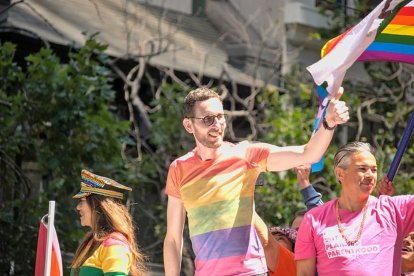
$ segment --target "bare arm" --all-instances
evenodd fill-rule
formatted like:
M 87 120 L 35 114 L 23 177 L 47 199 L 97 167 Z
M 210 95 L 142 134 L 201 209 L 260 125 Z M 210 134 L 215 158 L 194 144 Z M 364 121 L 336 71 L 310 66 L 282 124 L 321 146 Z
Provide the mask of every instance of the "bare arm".
M 318 162 L 330 144 L 334 132 L 333 130 L 329 130 L 322 126 L 318 130 L 310 139 L 307 144 L 302 146 L 280 147 L 272 146 L 267 162 L 267 169 L 270 171 L 282 171 L 304 164 Z M 332 127 L 347 122 L 349 118 L 348 108 L 343 101 L 339 101 L 344 89 L 341 88 L 337 93 L 334 99 L 332 99 L 327 109 L 326 116 L 326 120 L 329 126 Z
M 165 274 L 168 276 L 176 276 L 180 275 L 181 261 L 182 257 L 183 237 L 183 232 L 185 220 L 185 216 L 186 212 L 181 199 L 172 196 L 168 196 L 167 215 L 167 231 L 166 236 L 164 240 L 164 260 Z
M 316 271 L 316 262 L 315 258 L 311 258 L 309 259 L 297 260 L 296 263 L 297 271 L 297 275 L 300 276 L 314 276 Z
M 276 241 L 271 234 L 268 228 L 262 219 L 255 212 L 254 217 L 254 222 L 255 228 L 259 238 L 264 250 L 267 266 L 273 273 L 276 269 L 276 267 L 278 263 L 279 251 L 279 249 Z

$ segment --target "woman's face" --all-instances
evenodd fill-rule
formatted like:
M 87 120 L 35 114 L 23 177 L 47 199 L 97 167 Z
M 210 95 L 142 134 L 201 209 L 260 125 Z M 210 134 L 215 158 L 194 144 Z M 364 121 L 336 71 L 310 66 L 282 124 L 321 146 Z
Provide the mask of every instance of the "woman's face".
M 91 208 L 86 199 L 86 197 L 82 198 L 81 197 L 80 201 L 76 207 L 76 208 L 79 212 L 81 225 L 91 227 L 92 225 L 92 212 Z

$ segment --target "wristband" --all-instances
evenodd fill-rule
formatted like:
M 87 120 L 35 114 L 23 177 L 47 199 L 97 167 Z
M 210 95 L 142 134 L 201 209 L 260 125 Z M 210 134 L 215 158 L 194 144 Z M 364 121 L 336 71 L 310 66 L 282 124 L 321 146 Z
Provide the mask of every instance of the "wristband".
M 337 125 L 336 125 L 332 127 L 329 126 L 326 120 L 325 115 L 322 120 L 323 126 L 326 130 L 333 130 L 335 129 Z

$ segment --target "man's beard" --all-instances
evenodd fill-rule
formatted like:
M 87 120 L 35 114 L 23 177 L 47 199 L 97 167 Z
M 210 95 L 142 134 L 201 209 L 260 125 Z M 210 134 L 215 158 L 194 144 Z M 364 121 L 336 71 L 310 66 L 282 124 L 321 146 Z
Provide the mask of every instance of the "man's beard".
M 195 132 L 194 134 L 198 142 L 200 143 L 204 146 L 208 148 L 215 149 L 219 148 L 222 145 L 223 141 L 223 136 L 222 134 L 218 134 L 220 135 L 216 137 L 215 141 L 209 141 L 208 137 L 208 133 L 207 136 L 200 137 L 200 135 L 199 135 Z

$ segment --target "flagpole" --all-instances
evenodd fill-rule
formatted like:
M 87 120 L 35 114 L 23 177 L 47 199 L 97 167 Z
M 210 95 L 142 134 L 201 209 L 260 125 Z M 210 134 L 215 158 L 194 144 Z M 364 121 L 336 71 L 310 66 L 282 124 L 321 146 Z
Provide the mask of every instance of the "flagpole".
M 398 169 L 402 156 L 406 149 L 412 132 L 413 132 L 414 126 L 414 110 L 413 110 L 409 121 L 401 139 L 398 146 L 397 151 L 391 164 L 387 176 L 390 181 L 392 181 Z
M 328 102 L 327 103 L 328 97 L 328 93 L 327 91 L 323 85 L 318 85 L 317 88 L 317 93 L 319 101 L 319 106 L 318 111 L 313 128 L 313 132 L 312 135 L 316 132 L 321 124 L 320 123 L 324 114 L 326 111 L 327 106 Z M 317 172 L 319 172 L 323 170 L 325 159 L 323 155 L 320 160 L 318 162 L 314 163 L 311 164 L 311 171 L 312 173 Z
M 53 232 L 52 234 L 52 232 L 54 223 L 55 207 L 55 201 L 49 201 L 48 224 L 47 222 L 47 235 L 46 252 L 45 265 L 44 276 L 50 276 L 51 266 L 52 243 Z

